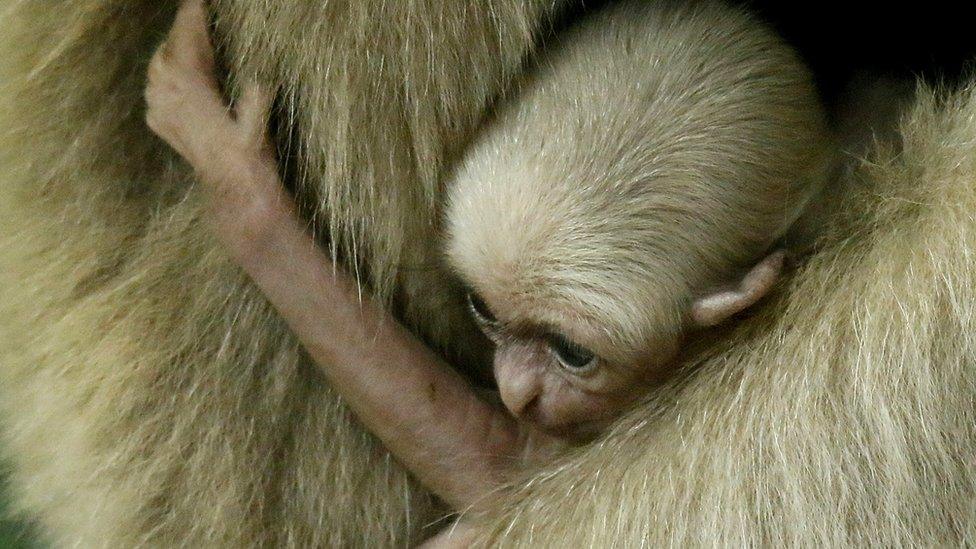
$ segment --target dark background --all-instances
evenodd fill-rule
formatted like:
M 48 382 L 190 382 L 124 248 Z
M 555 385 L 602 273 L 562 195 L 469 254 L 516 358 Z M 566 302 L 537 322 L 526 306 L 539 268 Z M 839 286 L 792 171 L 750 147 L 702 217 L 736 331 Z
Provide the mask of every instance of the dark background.
M 822 2 L 779 0 L 745 0 L 738 3 L 751 8 L 772 25 L 797 49 L 813 69 L 825 98 L 829 103 L 836 100 L 852 77 L 858 73 L 868 72 L 894 76 L 920 76 L 931 82 L 957 86 L 972 71 L 976 57 L 976 37 L 972 15 L 976 10 L 960 8 L 967 2 L 930 1 L 899 8 L 896 2 Z

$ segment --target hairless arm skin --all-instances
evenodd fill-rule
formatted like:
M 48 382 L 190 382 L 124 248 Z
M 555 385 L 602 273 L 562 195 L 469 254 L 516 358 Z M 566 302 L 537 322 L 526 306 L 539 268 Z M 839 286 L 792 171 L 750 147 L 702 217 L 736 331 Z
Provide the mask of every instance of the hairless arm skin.
M 146 92 L 148 125 L 192 165 L 202 186 L 209 195 L 215 231 L 232 256 L 270 300 L 356 415 L 422 483 L 460 511 L 494 488 L 505 473 L 526 457 L 529 446 L 529 432 L 500 409 L 480 399 L 465 380 L 366 296 L 361 296 L 355 283 L 336 267 L 307 233 L 279 179 L 274 152 L 266 132 L 270 95 L 256 85 L 247 89 L 233 111 L 226 107 L 215 82 L 213 52 L 206 29 L 202 0 L 189 0 L 182 6 L 168 38 L 151 62 Z M 531 436 L 538 445 L 550 443 L 534 432 Z

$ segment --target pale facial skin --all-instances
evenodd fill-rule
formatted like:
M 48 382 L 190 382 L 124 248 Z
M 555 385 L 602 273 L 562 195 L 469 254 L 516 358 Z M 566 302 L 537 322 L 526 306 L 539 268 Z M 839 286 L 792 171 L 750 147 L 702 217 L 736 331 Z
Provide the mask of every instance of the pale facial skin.
M 541 323 L 503 308 L 489 306 L 476 292 L 468 294 L 468 305 L 477 324 L 496 347 L 493 368 L 502 401 L 511 413 L 521 421 L 529 422 L 550 434 L 568 438 L 585 438 L 601 431 L 606 425 L 657 381 L 656 372 L 641 363 L 610 363 L 599 355 L 599 350 L 609 345 L 599 337 L 589 337 L 585 346 L 563 334 L 580 333 L 580 328 L 571 320 Z
M 495 343 L 494 372 L 502 400 L 512 414 L 552 435 L 573 438 L 583 438 L 596 434 L 666 375 L 671 368 L 651 367 L 650 356 L 661 353 L 661 349 L 635 349 L 613 353 L 609 342 L 598 331 L 588 330 L 569 315 L 560 315 L 560 322 L 536 322 L 516 308 L 512 310 L 492 308 L 477 292 L 468 293 L 468 305 L 481 330 Z M 689 314 L 691 326 L 702 328 L 714 326 L 752 305 L 766 295 L 778 279 L 785 257 L 781 250 L 769 255 L 748 272 L 737 287 L 710 294 L 695 301 Z M 587 333 L 586 343 L 580 343 L 566 334 Z M 629 357 L 610 361 L 606 355 Z
M 496 342 L 495 372 L 503 401 L 519 421 L 479 398 L 470 384 L 395 321 L 383 308 L 361 294 L 353 281 L 337 269 L 308 234 L 279 178 L 277 164 L 266 129 L 271 96 L 258 85 L 249 86 L 233 109 L 226 107 L 214 77 L 214 59 L 201 0 L 189 0 L 181 8 L 168 39 L 151 61 L 146 92 L 148 125 L 191 165 L 208 197 L 216 236 L 284 318 L 330 381 L 361 420 L 428 488 L 461 511 L 497 486 L 507 474 L 562 447 L 562 441 L 550 435 L 594 434 L 648 388 L 654 378 L 640 362 L 613 364 L 563 335 L 581 331 L 570 322 L 544 326 L 520 324 L 512 310 L 494 310 L 474 293 L 469 300 L 473 315 L 487 335 Z M 759 300 L 775 282 L 784 256 L 775 252 L 749 271 L 738 287 L 698 299 L 689 313 L 690 322 L 700 326 L 712 326 Z M 590 347 L 601 350 L 599 340 L 589 340 Z

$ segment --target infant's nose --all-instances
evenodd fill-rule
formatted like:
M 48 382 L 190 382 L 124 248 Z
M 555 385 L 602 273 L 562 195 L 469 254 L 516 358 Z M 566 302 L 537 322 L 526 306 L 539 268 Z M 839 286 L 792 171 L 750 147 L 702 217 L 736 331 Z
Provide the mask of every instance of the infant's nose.
M 537 375 L 509 375 L 499 381 L 499 390 L 502 401 L 512 414 L 521 419 L 531 420 L 536 414 L 541 393 L 541 385 Z

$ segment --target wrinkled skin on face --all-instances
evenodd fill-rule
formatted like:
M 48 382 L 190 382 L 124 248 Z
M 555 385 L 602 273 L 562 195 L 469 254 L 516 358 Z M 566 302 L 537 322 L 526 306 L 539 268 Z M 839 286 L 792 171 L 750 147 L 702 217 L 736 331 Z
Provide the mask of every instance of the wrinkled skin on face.
M 673 370 L 675 357 L 684 337 L 680 335 L 665 339 L 653 338 L 646 344 L 632 348 L 612 341 L 606 334 L 614 328 L 586 321 L 586 311 L 542 305 L 506 307 L 508 300 L 498 300 L 503 305 L 489 305 L 485 298 L 472 291 L 468 296 L 468 306 L 481 329 L 495 344 L 494 371 L 502 401 L 513 415 L 552 435 L 576 439 L 586 439 L 594 436 Z M 780 250 L 770 254 L 750 270 L 736 287 L 715 291 L 695 300 L 681 331 L 702 330 L 718 324 L 762 299 L 777 282 L 786 254 Z M 654 334 L 654 325 L 647 330 Z
M 830 156 L 817 101 L 804 66 L 772 32 L 749 18 L 709 12 L 718 4 L 623 1 L 599 9 L 544 44 L 505 100 L 499 102 L 457 163 L 445 188 L 444 247 L 448 264 L 469 290 L 469 308 L 483 331 L 495 343 L 494 372 L 503 402 L 516 417 L 558 435 L 590 436 L 674 371 L 688 340 L 753 305 L 772 289 L 784 259 L 776 244 L 823 183 Z
M 656 382 L 662 371 L 644 366 L 651 361 L 625 364 L 611 362 L 591 350 L 600 347 L 576 343 L 553 327 L 527 325 L 499 319 L 482 299 L 473 293 L 469 295 L 469 306 L 480 327 L 495 344 L 494 371 L 502 401 L 513 415 L 553 435 L 571 438 L 586 438 L 597 433 Z

